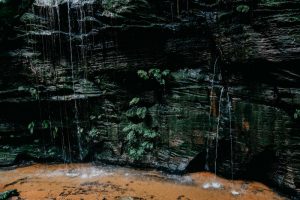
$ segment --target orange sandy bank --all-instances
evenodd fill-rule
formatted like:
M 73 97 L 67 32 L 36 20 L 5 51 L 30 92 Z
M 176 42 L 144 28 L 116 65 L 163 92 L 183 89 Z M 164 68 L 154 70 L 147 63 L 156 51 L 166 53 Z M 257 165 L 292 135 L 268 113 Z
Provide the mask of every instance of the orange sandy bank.
M 40 164 L 6 171 L 0 169 L 0 192 L 11 189 L 17 189 L 20 193 L 20 199 L 37 200 L 47 199 L 66 200 L 78 200 L 82 199 L 87 200 L 119 200 L 141 200 L 145 199 L 162 200 L 227 200 L 231 199 L 242 200 L 267 200 L 276 199 L 274 200 L 284 199 L 275 193 L 263 184 L 255 182 L 236 181 L 232 182 L 228 180 L 217 177 L 210 173 L 196 173 L 183 176 L 168 175 L 155 171 L 146 171 L 115 167 L 108 167 L 94 166 L 91 164 L 50 165 L 41 165 Z

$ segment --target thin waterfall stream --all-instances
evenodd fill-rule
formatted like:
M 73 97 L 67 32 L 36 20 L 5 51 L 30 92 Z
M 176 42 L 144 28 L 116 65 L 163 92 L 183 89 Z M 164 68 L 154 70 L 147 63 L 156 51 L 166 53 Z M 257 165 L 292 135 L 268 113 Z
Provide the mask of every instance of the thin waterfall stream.
M 231 192 L 233 196 L 238 195 L 241 193 L 235 189 L 233 185 L 234 177 L 234 151 L 233 146 L 234 146 L 233 142 L 232 125 L 232 118 L 231 114 L 232 110 L 232 102 L 230 98 L 229 92 L 229 88 L 227 88 L 227 105 L 229 121 L 229 129 L 230 147 L 230 159 L 231 177 L 231 182 L 232 180 L 231 188 Z
M 224 87 L 222 87 L 220 91 L 219 101 L 218 108 L 218 113 L 216 129 L 215 138 L 215 153 L 214 164 L 214 168 L 215 180 L 217 176 L 217 170 L 218 154 L 219 136 L 220 124 L 222 112 L 221 109 L 223 95 L 224 91 Z M 208 188 L 221 189 L 223 186 L 218 182 L 214 180 L 212 182 L 208 182 L 203 184 L 203 188 L 208 189 Z
M 227 108 L 226 112 L 228 115 L 229 125 L 229 129 L 230 151 L 230 175 L 232 182 L 233 180 L 233 171 L 234 167 L 233 156 L 233 142 L 232 127 L 231 106 L 231 102 L 229 94 L 229 88 L 226 88 L 226 92 L 225 90 L 223 86 L 220 89 L 220 95 L 218 99 L 218 113 L 217 118 L 216 131 L 214 136 L 215 140 L 215 150 L 214 165 L 214 169 L 215 177 L 217 177 L 217 170 L 218 156 L 219 136 L 222 115 L 222 111 L 223 95 L 225 91 L 226 93 L 226 110 Z M 213 72 L 210 89 L 210 101 L 209 122 L 211 123 L 212 119 L 211 118 L 213 107 L 214 100 L 212 99 L 215 98 L 214 91 L 215 77 L 217 73 L 217 65 L 219 58 L 220 57 L 217 57 L 214 62 L 213 68 Z M 214 181 L 210 182 L 204 183 L 202 187 L 206 189 L 211 188 L 218 189 L 222 188 L 222 185 L 217 182 Z M 209 137 L 207 137 L 206 144 L 205 170 L 209 171 L 208 161 L 210 145 L 209 144 Z M 231 190 L 232 195 L 239 195 L 240 193 L 233 189 Z
M 215 79 L 216 73 L 216 68 L 218 63 L 219 57 L 217 57 L 214 63 L 213 68 L 213 73 L 211 81 L 210 92 L 209 96 L 210 100 L 210 104 L 209 119 L 209 123 L 211 126 L 212 122 L 212 119 L 211 119 L 213 103 L 215 99 L 214 90 Z M 209 159 L 210 136 L 208 135 L 207 139 L 206 140 L 206 155 L 205 170 L 209 171 L 208 159 Z
M 72 83 L 74 99 L 75 118 L 76 128 L 77 132 L 77 136 L 79 152 L 79 156 L 80 160 L 83 160 L 81 142 L 81 129 L 79 125 L 78 113 L 78 109 L 76 97 L 75 78 L 74 70 L 73 57 L 72 41 L 72 37 L 71 18 L 71 13 L 70 15 L 71 7 L 70 3 L 71 4 L 70 0 L 67 1 L 68 17 L 69 39 L 70 57 L 70 61 L 72 73 Z

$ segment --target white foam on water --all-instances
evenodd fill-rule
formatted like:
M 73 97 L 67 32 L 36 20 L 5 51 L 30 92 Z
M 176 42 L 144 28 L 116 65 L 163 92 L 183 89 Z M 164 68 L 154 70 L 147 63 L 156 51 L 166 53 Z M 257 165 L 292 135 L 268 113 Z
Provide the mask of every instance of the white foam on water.
M 209 188 L 214 189 L 219 189 L 223 188 L 223 185 L 221 183 L 215 182 L 210 182 L 212 183 L 206 182 L 208 183 L 204 183 L 202 186 L 202 188 L 207 189 L 211 189 Z
M 205 189 L 209 189 L 211 186 L 211 184 L 209 183 L 205 183 L 201 186 Z
M 65 175 L 69 177 L 76 177 L 80 175 L 78 172 L 67 172 Z
M 217 182 L 212 182 L 211 186 L 212 184 L 212 188 L 217 189 L 218 189 L 222 188 L 222 184 L 221 184 Z
M 231 190 L 231 194 L 234 196 L 240 195 L 240 192 L 239 192 L 235 190 Z
M 49 177 L 64 176 L 64 172 L 61 170 L 57 170 L 53 171 L 49 173 L 48 173 L 44 171 L 42 173 L 38 173 L 39 176 L 43 176 L 44 175 L 48 177 Z
M 103 169 L 99 169 L 95 167 L 89 167 L 87 168 L 80 168 L 65 170 L 55 170 L 50 172 L 44 171 L 41 173 L 38 174 L 43 175 L 49 177 L 66 176 L 72 178 L 78 177 L 84 179 L 96 177 L 110 176 L 114 174 L 108 170 Z

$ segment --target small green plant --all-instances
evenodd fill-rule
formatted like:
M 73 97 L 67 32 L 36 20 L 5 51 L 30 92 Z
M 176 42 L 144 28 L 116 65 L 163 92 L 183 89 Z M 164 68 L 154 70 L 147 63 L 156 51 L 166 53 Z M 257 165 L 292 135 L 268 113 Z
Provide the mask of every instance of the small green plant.
M 49 129 L 51 134 L 52 134 L 54 138 L 56 138 L 58 133 L 58 127 L 56 126 L 52 127 L 54 126 L 51 126 L 51 121 L 47 120 L 43 120 L 41 124 L 41 127 L 44 129 Z M 28 128 L 29 131 L 32 135 L 36 126 L 36 122 L 33 121 L 29 123 L 27 128 Z
M 236 7 L 236 11 L 240 13 L 248 13 L 250 9 L 251 8 L 247 5 L 240 5 Z
M 140 102 L 140 98 L 136 97 L 134 98 L 129 102 L 129 106 L 131 107 L 128 111 L 127 109 L 126 115 L 128 118 L 132 118 L 137 117 L 137 118 L 144 119 L 145 117 L 147 112 L 147 108 L 145 107 L 139 107 L 136 105 Z
M 159 135 L 158 133 L 152 130 L 146 125 L 145 120 L 146 115 L 148 110 L 146 107 L 139 107 L 138 104 L 141 100 L 138 98 L 134 98 L 128 103 L 131 107 L 126 113 L 127 118 L 130 122 L 127 126 L 123 128 L 123 132 L 126 134 L 125 139 L 127 143 L 127 146 L 128 154 L 132 159 L 137 160 L 141 159 L 145 154 L 148 151 L 152 150 L 154 146 L 154 142 L 155 140 Z
M 89 142 L 94 141 L 98 141 L 101 135 L 101 131 L 97 128 L 93 127 L 87 132 L 87 135 L 86 140 Z
M 146 71 L 142 70 L 138 70 L 137 74 L 138 74 L 139 77 L 145 80 L 148 80 L 149 78 L 148 73 Z
M 58 133 L 58 127 L 56 126 L 52 126 L 52 125 L 51 121 L 47 120 L 43 120 L 42 123 L 42 128 L 45 129 L 49 129 L 51 134 L 52 134 L 54 138 L 56 138 Z
M 125 139 L 127 146 L 128 154 L 131 158 L 135 160 L 139 160 L 143 158 L 149 151 L 153 150 L 155 142 L 160 135 L 155 131 L 153 129 L 149 124 L 149 114 L 147 118 L 148 108 L 141 104 L 141 99 L 135 96 L 129 103 L 129 108 L 126 112 L 126 116 L 129 122 L 129 124 L 122 130 L 125 134 Z M 152 68 L 147 71 L 143 70 L 138 70 L 137 75 L 142 79 L 146 81 L 151 80 L 156 81 L 162 88 L 166 83 L 166 78 L 170 75 L 170 70 L 166 70 L 160 71 L 162 70 L 156 68 Z
M 43 120 L 42 123 L 42 128 L 47 129 L 50 125 L 50 121 L 48 120 Z
M 137 74 L 138 74 L 139 77 L 145 80 L 151 80 L 149 79 L 155 80 L 161 85 L 165 85 L 165 81 L 166 77 L 170 74 L 170 70 L 166 70 L 162 71 L 161 70 L 156 68 L 151 68 L 153 69 L 148 70 L 148 72 L 143 70 L 138 70 Z
M 296 109 L 295 113 L 294 114 L 294 118 L 296 119 L 300 118 L 300 109 Z
M 33 134 L 35 125 L 35 122 L 33 121 L 29 123 L 27 127 L 30 133 Z
M 128 152 L 129 156 L 135 160 L 138 160 L 142 158 L 146 152 L 152 150 L 154 146 L 153 140 L 158 136 L 158 133 L 149 129 L 143 123 L 135 124 L 131 123 L 122 130 L 126 133 L 127 133 L 126 138 L 127 143 L 128 147 Z
M 136 117 L 142 119 L 144 119 L 146 117 L 147 109 L 146 107 L 139 107 L 135 106 L 131 108 L 126 112 L 126 116 L 130 118 L 132 118 Z

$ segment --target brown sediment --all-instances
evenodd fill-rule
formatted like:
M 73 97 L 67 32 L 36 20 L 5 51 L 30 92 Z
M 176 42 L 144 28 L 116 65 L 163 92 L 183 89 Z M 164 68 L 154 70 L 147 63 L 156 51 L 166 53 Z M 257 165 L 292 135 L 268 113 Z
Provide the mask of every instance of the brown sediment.
M 227 200 L 232 199 L 241 200 L 257 200 L 284 199 L 263 184 L 255 182 L 235 181 L 234 182 L 214 176 L 214 174 L 204 172 L 202 173 L 195 173 L 184 176 L 171 176 L 155 171 L 146 171 L 123 168 L 114 168 L 95 166 L 88 164 L 54 165 L 42 165 L 38 164 L 13 170 L 4 171 L 0 171 L 0 192 L 11 189 L 17 189 L 20 193 L 20 199 L 37 200 L 45 199 L 68 200 L 78 200 L 82 199 L 87 200 L 119 200 L 142 200 L 146 199 L 161 200 Z M 204 189 L 203 184 L 210 182 L 217 182 L 222 184 L 222 189 Z M 231 190 L 239 191 L 238 195 L 232 195 Z

